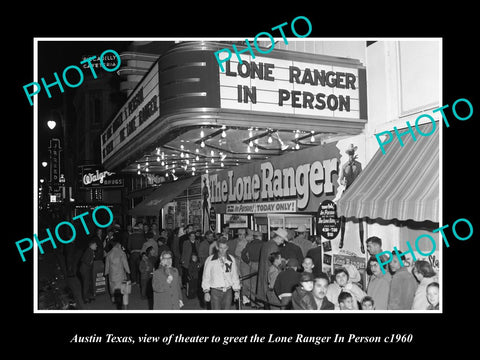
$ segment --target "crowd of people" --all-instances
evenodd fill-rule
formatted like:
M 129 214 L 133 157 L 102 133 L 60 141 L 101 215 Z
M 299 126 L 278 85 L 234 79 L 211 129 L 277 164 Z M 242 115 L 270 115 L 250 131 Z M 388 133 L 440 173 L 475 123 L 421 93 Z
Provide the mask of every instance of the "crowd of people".
M 303 225 L 294 230 L 280 228 L 272 232 L 271 238 L 267 240 L 261 232 L 238 228 L 235 234 L 226 226 L 220 234 L 209 231 L 202 233 L 191 225 L 171 231 L 159 228 L 156 224 L 139 223 L 122 231 L 118 225 L 108 229 L 104 235 L 101 228 L 88 240 L 88 245 L 80 260 L 79 272 L 83 283 L 82 292 L 84 303 L 94 300 L 92 268 L 94 260 L 104 261 L 109 294 L 119 310 L 125 295 L 130 292 L 129 286 L 139 286 L 142 299 L 147 300 L 149 309 L 160 310 L 180 310 L 184 304 L 184 295 L 189 299 L 198 299 L 201 309 L 221 310 L 253 308 L 275 310 L 429 310 L 439 309 L 439 291 L 438 276 L 428 261 L 416 261 L 411 271 L 401 265 L 398 258 L 394 256 L 384 274 L 375 255 L 383 252 L 381 239 L 374 236 L 366 240 L 367 250 L 370 256 L 367 263 L 367 277 L 363 278 L 353 264 L 335 268 L 331 276 L 322 271 L 322 242 L 319 236 L 310 237 L 307 229 Z

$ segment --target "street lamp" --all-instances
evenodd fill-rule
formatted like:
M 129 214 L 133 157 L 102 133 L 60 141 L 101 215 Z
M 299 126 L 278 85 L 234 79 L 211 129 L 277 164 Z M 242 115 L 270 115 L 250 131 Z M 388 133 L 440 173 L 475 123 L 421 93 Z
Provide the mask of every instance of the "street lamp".
M 56 127 L 56 122 L 54 120 L 50 120 L 47 122 L 47 126 L 52 130 Z

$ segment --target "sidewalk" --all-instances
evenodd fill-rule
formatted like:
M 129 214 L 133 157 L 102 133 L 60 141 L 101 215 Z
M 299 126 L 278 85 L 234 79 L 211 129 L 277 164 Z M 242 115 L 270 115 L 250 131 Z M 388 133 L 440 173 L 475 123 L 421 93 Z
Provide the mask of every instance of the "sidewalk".
M 76 277 L 69 277 L 67 283 L 73 292 L 77 302 L 77 309 L 82 310 L 117 310 L 115 305 L 111 301 L 109 294 L 105 293 L 97 294 L 95 300 L 86 304 L 83 303 L 81 293 L 81 281 Z M 128 310 L 148 310 L 148 301 L 141 299 L 140 288 L 139 284 L 132 285 L 132 292 L 129 296 Z M 198 299 L 189 299 L 186 297 L 184 291 L 184 306 L 181 310 L 203 310 L 200 306 Z

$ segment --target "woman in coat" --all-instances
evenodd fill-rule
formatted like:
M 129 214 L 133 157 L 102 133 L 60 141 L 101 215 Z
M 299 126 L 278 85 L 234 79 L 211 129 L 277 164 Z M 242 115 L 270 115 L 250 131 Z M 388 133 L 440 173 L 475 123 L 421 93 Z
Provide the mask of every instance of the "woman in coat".
M 177 269 L 172 267 L 172 253 L 169 251 L 163 251 L 160 257 L 160 265 L 157 270 L 154 271 L 153 275 L 152 286 L 154 294 L 154 299 L 153 310 L 178 310 L 183 306 L 181 284 L 180 277 Z

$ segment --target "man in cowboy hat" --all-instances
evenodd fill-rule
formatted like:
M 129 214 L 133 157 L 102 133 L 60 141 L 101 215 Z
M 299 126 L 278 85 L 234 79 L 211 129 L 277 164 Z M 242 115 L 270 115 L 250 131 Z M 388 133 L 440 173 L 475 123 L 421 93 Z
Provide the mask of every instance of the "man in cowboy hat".
M 358 176 L 362 170 L 361 163 L 357 161 L 357 156 L 355 153 L 359 147 L 350 144 L 349 148 L 347 148 L 345 152 L 349 155 L 349 159 L 342 167 L 338 179 L 339 183 L 345 186 L 345 191 L 347 191 L 354 181 Z M 339 246 L 339 248 L 343 248 L 346 219 L 342 215 L 341 220 L 341 236 Z M 363 242 L 363 237 L 364 233 L 362 220 L 359 218 L 359 225 L 360 247 L 362 253 L 365 253 Z
M 260 252 L 258 273 L 257 290 L 257 298 L 262 301 L 268 301 L 266 296 L 268 288 L 268 271 L 270 264 L 269 259 L 269 255 L 274 252 L 279 252 L 279 247 L 283 242 L 288 241 L 288 232 L 284 229 L 280 228 L 272 232 L 272 238 L 268 241 L 262 245 Z
M 305 225 L 301 224 L 302 225 L 299 225 L 295 232 L 296 232 L 297 236 L 294 238 L 292 242 L 298 246 L 299 246 L 302 251 L 303 256 L 305 257 L 307 253 L 313 246 L 312 242 L 308 239 L 309 235 L 309 232 Z

